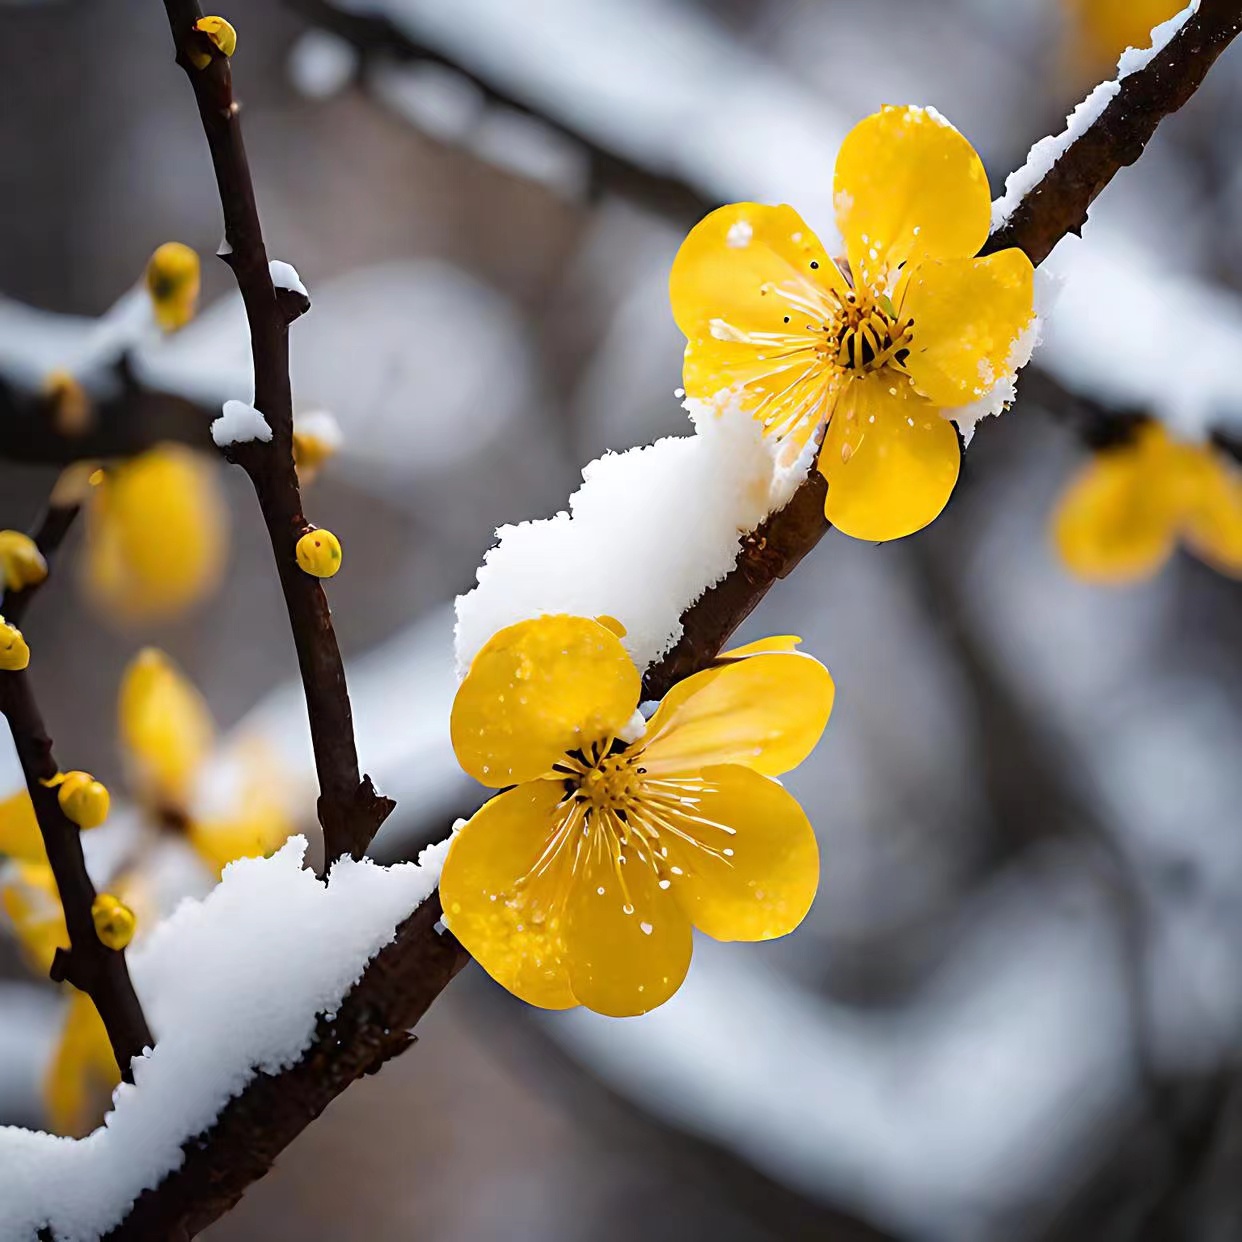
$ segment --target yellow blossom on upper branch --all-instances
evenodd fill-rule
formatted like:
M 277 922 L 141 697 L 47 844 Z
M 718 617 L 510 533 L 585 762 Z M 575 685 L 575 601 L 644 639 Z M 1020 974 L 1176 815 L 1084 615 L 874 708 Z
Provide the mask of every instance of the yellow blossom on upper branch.
M 46 579 L 48 571 L 47 563 L 34 541 L 26 534 L 13 530 L 0 530 L 0 590 L 15 591 L 40 583 Z
M 174 332 L 185 326 L 193 318 L 196 311 L 201 288 L 201 265 L 197 253 L 191 248 L 179 242 L 167 242 L 158 247 L 148 262 L 145 275 L 146 285 L 159 327 L 166 332 Z
M 1179 541 L 1201 559 L 1222 573 L 1242 579 L 1242 466 L 1214 446 L 1173 440 L 1159 422 L 1142 422 L 1131 439 L 1101 451 L 1081 471 L 1062 496 L 1053 520 L 1053 538 L 1060 557 L 1073 573 L 1090 581 L 1124 583 L 1152 576 L 1165 564 Z
M 495 980 L 531 1004 L 556 1010 L 580 1004 L 613 1017 L 643 1013 L 666 1001 L 683 982 L 691 957 L 691 925 L 719 940 L 764 940 L 787 934 L 806 916 L 818 884 L 819 864 L 815 834 L 796 800 L 773 778 L 797 766 L 815 746 L 827 722 L 835 690 L 824 666 L 792 649 L 797 639 L 771 640 L 725 654 L 717 665 L 677 684 L 645 726 L 637 713 L 642 678 L 613 630 L 596 621 L 558 614 L 501 629 L 479 652 L 458 691 L 450 719 L 454 749 L 464 770 L 493 789 L 516 785 L 490 800 L 454 837 L 444 866 L 440 888 L 446 924 Z
M 1063 0 L 1072 29 L 1071 46 L 1073 57 L 1081 71 L 1094 77 L 1114 66 L 1119 56 L 1129 47 L 1146 48 L 1151 46 L 1151 30 L 1186 8 L 1186 0 Z
M 90 594 L 106 613 L 125 623 L 154 622 L 174 618 L 204 600 L 220 583 L 228 548 L 228 515 L 220 490 L 215 464 L 182 446 L 166 444 L 98 473 L 87 497 L 86 518 L 85 580 Z
M 935 111 L 912 107 L 888 107 L 856 124 L 839 150 L 834 179 L 836 217 L 847 255 L 833 258 L 792 207 L 739 202 L 711 213 L 690 232 L 674 262 L 669 282 L 673 314 L 686 339 L 683 383 L 688 396 L 707 400 L 728 392 L 760 421 L 768 434 L 799 446 L 823 434 L 817 466 L 828 482 L 825 516 L 847 534 L 876 542 L 908 535 L 931 522 L 945 505 L 959 475 L 960 455 L 956 430 L 942 412 L 971 404 L 1014 373 L 1014 353 L 1033 316 L 1033 266 L 1016 248 L 977 259 L 990 230 L 991 197 L 982 163 L 968 141 Z
M 0 616 L 0 671 L 20 671 L 28 667 L 30 660 L 30 651 L 22 632 L 16 627 Z

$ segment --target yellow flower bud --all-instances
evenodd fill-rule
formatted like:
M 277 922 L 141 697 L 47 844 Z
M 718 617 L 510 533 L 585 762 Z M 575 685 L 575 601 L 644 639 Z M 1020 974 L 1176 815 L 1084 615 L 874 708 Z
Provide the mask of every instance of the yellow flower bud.
M 166 332 L 173 332 L 185 326 L 194 316 L 200 291 L 201 266 L 197 252 L 180 242 L 167 242 L 156 249 L 147 264 L 145 280 L 159 326 Z
M 40 583 L 47 577 L 48 569 L 45 559 L 32 539 L 20 531 L 4 530 L 0 532 L 0 583 L 6 590 L 15 591 Z
M 211 15 L 199 19 L 193 28 L 203 34 L 225 57 L 231 57 L 236 50 L 237 36 L 234 27 L 222 17 Z M 212 58 L 208 53 L 191 53 L 190 58 L 195 67 L 199 69 L 205 68 Z
M 70 372 L 62 369 L 55 369 L 47 374 L 43 384 L 43 392 L 53 407 L 54 424 L 57 431 L 68 436 L 82 435 L 90 428 L 93 412 L 92 403 L 84 388 Z
M 29 648 L 22 634 L 18 628 L 8 623 L 0 615 L 0 671 L 20 671 L 28 666 L 30 658 Z
M 58 779 L 58 802 L 66 816 L 82 829 L 90 829 L 105 823 L 110 807 L 110 796 L 106 787 L 87 772 L 71 771 Z
M 91 912 L 97 936 L 104 945 L 115 950 L 121 950 L 128 946 L 133 938 L 136 925 L 135 913 L 129 907 L 112 894 L 100 893 L 93 902 Z
M 296 557 L 299 567 L 306 573 L 319 578 L 328 578 L 334 576 L 341 567 L 342 551 L 340 542 L 333 533 L 325 529 L 314 529 L 301 536 L 296 546 Z

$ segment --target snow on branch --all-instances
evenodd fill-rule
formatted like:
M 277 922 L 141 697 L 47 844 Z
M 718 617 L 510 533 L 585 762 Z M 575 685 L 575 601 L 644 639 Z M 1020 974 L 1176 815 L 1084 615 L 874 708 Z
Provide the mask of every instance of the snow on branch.
M 425 850 L 418 863 L 384 868 L 369 862 L 340 861 L 324 885 L 302 864 L 307 842 L 298 836 L 268 859 L 247 859 L 229 865 L 219 885 L 201 902 L 185 901 L 132 957 L 132 971 L 159 1033 L 159 1044 L 134 1063 L 134 1084 L 119 1086 L 104 1126 L 76 1142 L 12 1127 L 0 1128 L 0 1242 L 25 1242 L 45 1227 L 61 1242 L 87 1242 L 117 1229 L 116 1237 L 166 1237 L 165 1222 L 156 1228 L 150 1199 L 139 1196 L 170 1174 L 184 1179 L 195 1171 L 195 1156 L 182 1153 L 183 1144 L 217 1125 L 227 1105 L 257 1079 L 269 1093 L 341 1015 L 342 1002 L 401 922 L 433 892 L 448 842 Z M 254 1160 L 243 1147 L 237 1160 Z M 406 1027 L 393 1023 L 400 1038 Z

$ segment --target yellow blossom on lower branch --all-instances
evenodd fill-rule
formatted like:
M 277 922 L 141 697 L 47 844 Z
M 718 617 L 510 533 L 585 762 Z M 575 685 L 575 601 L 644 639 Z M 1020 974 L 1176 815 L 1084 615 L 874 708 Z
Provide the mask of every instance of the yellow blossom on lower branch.
M 1151 421 L 1140 424 L 1130 439 L 1099 452 L 1074 479 L 1061 498 L 1053 520 L 1053 539 L 1061 560 L 1076 575 L 1090 581 L 1121 584 L 1153 576 L 1169 558 L 1179 541 L 1217 571 L 1242 579 L 1242 466 L 1211 444 L 1181 442 L 1170 437 L 1161 424 Z
M 1017 248 L 976 258 L 989 233 L 991 206 L 987 177 L 972 144 L 932 109 L 889 106 L 854 126 L 838 153 L 834 179 L 836 217 L 847 255 L 834 258 L 792 207 L 739 202 L 711 213 L 690 232 L 674 262 L 669 281 L 673 314 L 686 339 L 683 385 L 689 398 L 739 400 L 772 436 L 800 447 L 822 435 L 818 466 L 828 483 L 825 511 L 828 520 L 850 536 L 877 541 L 905 536 L 927 525 L 942 511 L 956 483 L 961 462 L 957 433 L 945 415 L 986 397 L 1024 362 L 1024 337 L 1033 320 L 1033 267 Z
M 819 864 L 815 834 L 796 800 L 773 778 L 798 765 L 816 744 L 828 720 L 835 689 L 823 665 L 793 650 L 796 640 L 774 640 L 725 654 L 717 665 L 676 685 L 646 724 L 638 713 L 641 677 L 613 629 L 590 619 L 559 615 L 521 622 L 498 632 L 477 654 L 457 694 L 450 720 L 454 749 L 464 770 L 493 789 L 516 785 L 490 800 L 455 836 L 442 872 L 441 893 L 446 924 L 495 980 L 529 1003 L 554 1010 L 579 1005 L 613 1016 L 637 1015 L 660 1005 L 677 990 L 689 969 L 692 925 L 719 940 L 766 940 L 792 932 L 807 913 L 818 884 Z

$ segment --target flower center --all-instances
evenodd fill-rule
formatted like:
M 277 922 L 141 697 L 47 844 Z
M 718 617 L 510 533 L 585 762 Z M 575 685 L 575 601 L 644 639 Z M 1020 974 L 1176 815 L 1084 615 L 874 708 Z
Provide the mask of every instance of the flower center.
M 588 748 L 570 753 L 554 769 L 565 777 L 564 783 L 567 799 L 580 805 L 583 811 L 620 813 L 623 822 L 626 809 L 632 805 L 638 794 L 644 770 L 636 765 L 635 756 L 626 754 L 626 744 L 615 738 L 594 743 Z
M 868 292 L 850 289 L 842 293 L 832 292 L 835 313 L 824 329 L 824 340 L 817 350 L 825 361 L 830 360 L 842 369 L 863 374 L 886 365 L 903 367 L 908 356 L 912 339 L 913 319 L 901 321 L 890 299 L 885 294 L 873 298 Z

